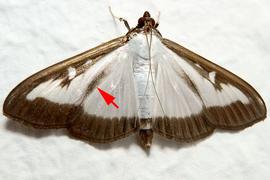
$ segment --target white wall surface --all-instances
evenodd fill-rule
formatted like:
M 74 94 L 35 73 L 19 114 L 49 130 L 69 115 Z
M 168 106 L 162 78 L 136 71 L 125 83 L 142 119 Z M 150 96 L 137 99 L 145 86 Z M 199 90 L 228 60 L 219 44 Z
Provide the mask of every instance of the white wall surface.
M 110 1 L 70 0 L 0 0 L 0 103 L 1 105 L 11 89 L 28 76 L 50 65 L 126 33 L 126 30 L 121 23 L 114 22 L 108 10 L 109 4 L 116 15 L 127 18 L 131 26 L 135 26 L 138 19 L 146 9 L 155 17 L 161 12 L 159 29 L 163 36 L 177 42 L 237 74 L 255 87 L 268 105 L 270 98 L 270 0 L 236 0 L 232 1 L 224 0 L 188 0 L 163 0 Z M 64 130 L 37 130 L 24 127 L 4 117 L 1 111 L 0 118 L 0 179 L 11 180 L 45 180 L 55 179 L 62 180 L 77 179 L 82 180 L 126 179 L 162 180 L 189 179 L 228 179 L 233 180 L 270 179 L 270 123 L 268 119 L 242 131 L 235 133 L 217 131 L 210 137 L 198 142 L 189 144 L 180 144 L 155 137 L 150 153 L 145 153 L 136 143 L 135 135 L 125 139 L 109 145 L 90 145 L 84 142 L 70 138 Z

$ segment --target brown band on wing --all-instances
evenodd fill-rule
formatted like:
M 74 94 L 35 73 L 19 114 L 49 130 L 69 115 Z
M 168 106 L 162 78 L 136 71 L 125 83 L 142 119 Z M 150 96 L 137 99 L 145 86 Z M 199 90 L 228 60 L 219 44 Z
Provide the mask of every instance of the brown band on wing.
M 242 102 L 238 101 L 224 107 L 211 107 L 206 110 L 206 113 L 210 116 L 207 116 L 207 122 L 218 128 L 233 130 L 240 130 L 252 125 L 257 122 L 260 121 L 259 117 L 254 113 L 254 109 L 252 104 L 243 104 Z
M 129 135 L 137 130 L 139 123 L 136 123 L 136 118 L 124 118 L 126 117 L 112 119 L 99 117 L 88 115 L 83 112 L 82 107 L 80 107 L 64 104 L 66 105 L 51 102 L 43 98 L 37 98 L 32 101 L 21 99 L 17 102 L 18 101 L 11 101 L 9 107 L 13 107 L 7 111 L 12 112 L 12 119 L 20 122 L 28 126 L 38 128 L 45 129 L 68 128 L 68 129 L 72 135 L 78 138 L 85 139 L 91 142 L 96 142 L 100 143 L 111 142 Z
M 197 95 L 197 98 L 198 96 L 203 104 L 203 102 L 202 98 L 195 84 L 186 73 L 187 72 L 183 71 L 184 75 L 183 77 L 185 80 L 185 81 L 192 91 L 193 92 Z
M 26 125 L 28 125 L 37 128 L 63 128 L 67 126 L 72 118 L 76 113 L 78 107 L 71 105 L 54 103 L 47 100 L 43 98 L 36 98 L 36 99 L 32 101 L 28 101 L 25 97 L 21 97 L 20 99 L 12 99 L 14 100 L 9 102 L 10 104 L 8 105 L 6 110 L 12 114 L 12 116 L 8 115 L 10 114 L 5 114 L 9 117 Z
M 154 132 L 158 133 L 160 135 L 170 139 L 174 139 L 175 141 L 184 142 L 188 142 L 203 138 L 209 135 L 213 132 L 214 128 L 212 127 L 207 123 L 205 115 L 201 114 L 199 115 L 183 118 L 177 118 L 173 117 L 173 118 L 166 117 L 162 118 L 163 117 L 155 118 L 153 128 Z
M 98 87 L 98 86 L 101 82 L 101 80 L 105 78 L 106 75 L 104 70 L 97 75 L 96 76 L 91 82 L 88 86 L 83 99 L 85 99 L 94 89 Z
M 68 129 L 71 134 L 75 137 L 89 141 L 89 142 L 104 143 L 115 141 L 122 138 L 126 137 L 131 134 L 138 130 L 138 123 L 136 123 L 136 118 L 129 118 L 125 117 L 119 118 L 108 118 L 98 117 L 94 115 L 88 115 L 81 110 L 78 117 L 77 118 L 71 125 Z

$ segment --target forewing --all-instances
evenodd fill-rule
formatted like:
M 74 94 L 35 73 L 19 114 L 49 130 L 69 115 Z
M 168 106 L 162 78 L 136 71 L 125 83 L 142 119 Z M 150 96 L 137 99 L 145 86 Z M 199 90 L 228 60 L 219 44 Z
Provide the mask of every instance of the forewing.
M 154 114 L 155 116 L 154 131 L 164 136 L 180 141 L 189 141 L 201 138 L 206 136 L 212 132 L 214 128 L 233 129 L 242 129 L 251 125 L 265 118 L 266 114 L 265 104 L 259 94 L 246 82 L 230 72 L 175 43 L 167 39 L 163 39 L 164 47 L 159 49 L 162 56 L 156 59 L 157 69 L 156 86 L 161 103 L 155 102 Z
M 125 137 L 136 129 L 135 117 L 136 119 L 136 101 L 135 96 L 129 96 L 128 93 L 132 94 L 134 92 L 133 81 L 129 64 L 125 60 L 121 53 L 121 49 L 123 46 L 123 38 L 120 37 L 90 50 L 45 69 L 30 77 L 17 86 L 9 95 L 5 101 L 4 106 L 4 114 L 11 118 L 22 122 L 28 125 L 39 128 L 68 128 L 71 133 L 75 136 L 97 142 L 104 142 L 113 141 L 119 138 Z M 116 97 L 115 101 L 120 107 L 118 110 L 113 106 L 108 106 L 102 97 L 98 92 L 97 87 L 101 88 Z

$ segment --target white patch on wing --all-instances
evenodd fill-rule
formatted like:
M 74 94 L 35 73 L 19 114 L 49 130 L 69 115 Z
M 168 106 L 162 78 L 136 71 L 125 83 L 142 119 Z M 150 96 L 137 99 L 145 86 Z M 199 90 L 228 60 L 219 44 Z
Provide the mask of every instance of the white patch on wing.
M 88 60 L 85 64 L 85 65 L 89 65 L 93 63 L 93 60 L 89 59 L 91 60 Z
M 70 80 L 72 79 L 76 76 L 77 72 L 76 74 L 76 69 L 72 67 L 69 67 L 68 70 L 68 79 Z
M 211 82 L 215 84 L 215 80 L 216 72 L 212 71 L 214 72 L 210 72 L 209 74 L 209 78 Z

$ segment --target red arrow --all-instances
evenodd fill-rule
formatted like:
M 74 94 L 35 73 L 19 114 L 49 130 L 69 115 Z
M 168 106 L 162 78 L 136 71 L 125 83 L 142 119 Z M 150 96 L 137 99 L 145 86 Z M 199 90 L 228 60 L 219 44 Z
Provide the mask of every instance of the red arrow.
M 97 88 L 100 94 L 101 94 L 105 101 L 107 105 L 113 104 L 118 110 L 119 106 L 114 102 L 115 97 L 99 88 Z

